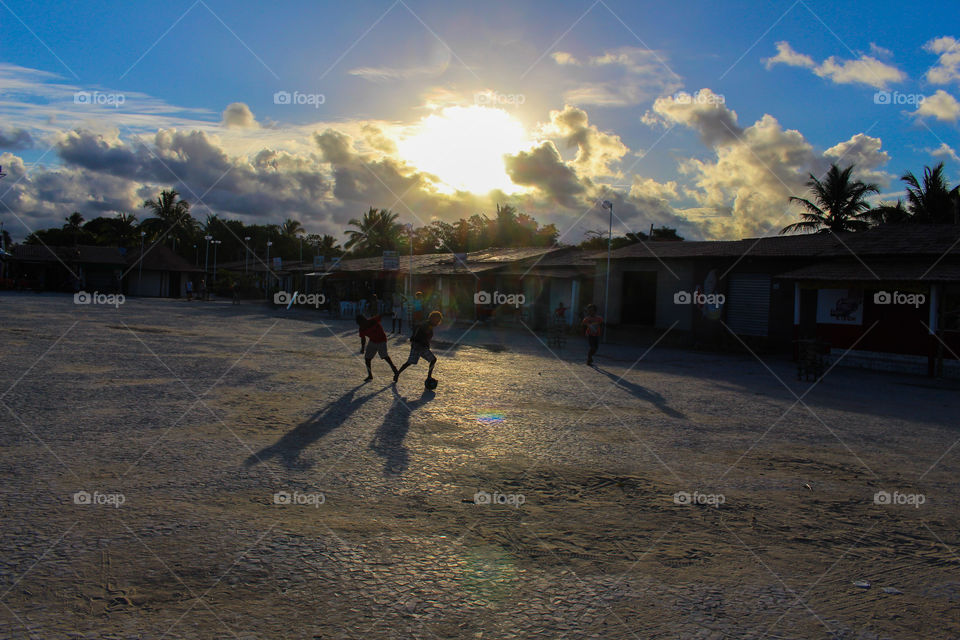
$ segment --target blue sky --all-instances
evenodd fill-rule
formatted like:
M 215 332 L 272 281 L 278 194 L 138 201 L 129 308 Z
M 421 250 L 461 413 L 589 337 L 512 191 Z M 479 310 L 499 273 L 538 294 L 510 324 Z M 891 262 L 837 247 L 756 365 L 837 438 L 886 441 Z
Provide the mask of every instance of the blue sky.
M 389 207 L 416 224 L 494 210 L 495 202 L 510 202 L 559 228 L 568 242 L 601 225 L 602 211 L 591 206 L 597 198 L 614 199 L 619 233 L 666 223 L 690 238 L 768 235 L 792 220 L 786 197 L 803 194 L 808 173 L 820 174 L 832 161 L 857 164 L 861 177 L 879 183 L 885 199 L 897 198 L 900 173 L 944 160 L 951 181 L 960 181 L 958 126 L 960 115 L 960 33 L 948 30 L 956 8 L 943 1 L 909 13 L 893 2 L 648 3 L 626 2 L 280 2 L 22 2 L 2 0 L 0 8 L 0 160 L 9 174 L 0 185 L 0 215 L 15 237 L 60 222 L 75 209 L 90 217 L 124 211 L 141 214 L 140 201 L 171 185 L 202 215 L 210 212 L 264 223 L 299 217 L 310 232 L 339 232 L 368 206 Z

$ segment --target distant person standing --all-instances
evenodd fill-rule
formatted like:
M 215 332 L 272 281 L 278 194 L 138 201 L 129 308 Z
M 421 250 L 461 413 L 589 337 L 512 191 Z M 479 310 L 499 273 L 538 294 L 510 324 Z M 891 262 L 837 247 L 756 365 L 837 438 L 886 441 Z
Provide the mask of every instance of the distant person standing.
M 207 287 L 206 280 L 201 278 L 199 290 L 199 295 L 201 300 L 209 300 L 209 293 Z
M 423 322 L 423 309 L 424 311 L 423 295 L 421 291 L 417 291 L 415 295 L 412 307 L 413 314 L 412 321 L 415 329 Z
M 392 333 L 402 333 L 403 314 L 406 300 L 402 294 L 395 292 L 392 297 Z
M 562 301 L 560 301 L 557 307 L 554 312 L 554 314 L 556 321 L 562 323 L 565 319 L 565 314 L 567 310 Z
M 586 309 L 587 314 L 581 323 L 588 341 L 589 348 L 587 358 L 587 366 L 593 366 L 593 357 L 597 352 L 599 345 L 599 339 L 604 326 L 604 321 L 602 317 L 597 314 L 597 309 L 595 305 L 589 304 Z
M 232 281 L 231 284 L 232 300 L 232 304 L 236 305 L 240 305 L 240 300 L 239 287 L 237 281 Z
M 187 280 L 186 285 L 186 291 L 187 301 L 192 301 L 193 293 L 193 284 L 192 280 Z

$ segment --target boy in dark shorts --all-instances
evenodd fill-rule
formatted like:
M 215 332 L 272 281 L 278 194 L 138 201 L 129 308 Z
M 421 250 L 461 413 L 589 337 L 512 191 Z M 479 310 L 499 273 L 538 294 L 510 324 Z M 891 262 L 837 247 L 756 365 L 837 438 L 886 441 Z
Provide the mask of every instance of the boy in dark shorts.
M 438 311 L 432 311 L 429 316 L 427 321 L 417 325 L 411 338 L 411 348 L 409 358 L 394 375 L 394 382 L 398 381 L 400 375 L 406 368 L 417 363 L 421 357 L 429 362 L 429 367 L 427 379 L 429 381 L 433 379 L 432 373 L 437 359 L 430 349 L 430 345 L 433 335 L 433 329 L 442 322 L 442 314 Z
M 581 324 L 585 327 L 585 334 L 588 340 L 589 348 L 587 358 L 587 365 L 592 367 L 593 361 L 593 357 L 596 353 L 598 349 L 600 337 L 604 322 L 602 317 L 597 314 L 597 309 L 595 305 L 591 304 L 586 307 L 587 316 L 583 320 Z
M 398 370 L 388 355 L 387 346 L 387 337 L 381 324 L 381 316 L 377 315 L 369 318 L 359 314 L 356 319 L 359 328 L 358 332 L 361 338 L 361 353 L 364 353 L 366 367 L 368 374 L 364 381 L 369 381 L 373 379 L 371 365 L 374 356 L 379 355 L 392 369 L 396 378 Z

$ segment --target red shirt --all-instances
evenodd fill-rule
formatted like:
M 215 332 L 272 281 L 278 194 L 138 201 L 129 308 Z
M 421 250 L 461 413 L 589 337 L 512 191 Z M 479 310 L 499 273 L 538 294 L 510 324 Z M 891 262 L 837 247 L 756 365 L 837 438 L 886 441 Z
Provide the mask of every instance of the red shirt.
M 383 328 L 380 323 L 381 319 L 380 315 L 367 319 L 367 325 L 359 329 L 359 336 L 368 338 L 373 343 L 387 342 L 387 337 Z
M 591 316 L 588 316 L 582 320 L 582 325 L 586 326 L 585 332 L 587 336 L 599 336 L 601 332 L 603 323 L 603 318 L 598 315 Z

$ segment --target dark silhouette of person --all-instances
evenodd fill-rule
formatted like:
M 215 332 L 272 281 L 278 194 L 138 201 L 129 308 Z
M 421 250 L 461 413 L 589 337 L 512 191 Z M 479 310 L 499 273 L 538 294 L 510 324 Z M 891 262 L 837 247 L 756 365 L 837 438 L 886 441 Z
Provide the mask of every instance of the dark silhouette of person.
M 410 414 L 435 398 L 435 392 L 426 389 L 417 400 L 408 400 L 400 395 L 395 387 L 391 387 L 394 395 L 394 401 L 384 418 L 383 422 L 375 434 L 369 448 L 384 458 L 384 476 L 400 476 L 407 468 L 409 464 L 409 454 L 404 442 L 406 436 L 409 430 Z
M 358 385 L 350 390 L 280 438 L 277 442 L 248 457 L 245 463 L 248 467 L 275 457 L 280 457 L 285 466 L 292 469 L 307 469 L 313 466 L 313 462 L 302 460 L 301 455 L 307 447 L 345 423 L 349 417 L 365 403 L 386 389 L 386 387 L 361 397 L 354 397 L 355 393 L 364 385 Z

